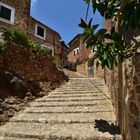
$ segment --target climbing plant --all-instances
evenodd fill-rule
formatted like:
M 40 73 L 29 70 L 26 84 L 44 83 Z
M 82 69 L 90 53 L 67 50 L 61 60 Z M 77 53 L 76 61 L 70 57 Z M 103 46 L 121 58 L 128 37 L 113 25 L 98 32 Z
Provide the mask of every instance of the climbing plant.
M 140 9 L 140 1 L 138 0 L 84 0 L 88 5 L 92 3 L 93 13 L 94 15 L 97 10 L 99 12 L 102 17 L 104 17 L 105 20 L 109 20 L 113 23 L 111 27 L 111 31 L 109 32 L 108 33 L 107 29 L 103 28 L 97 31 L 99 24 L 93 25 L 92 23 L 92 19 L 87 23 L 85 20 L 81 19 L 81 24 L 80 22 L 79 26 L 84 29 L 83 35 L 84 37 L 84 43 L 86 43 L 87 47 L 91 47 L 95 53 L 94 58 L 92 59 L 97 59 L 97 65 L 101 64 L 100 65 L 104 68 L 106 66 L 110 69 L 112 69 L 115 64 L 116 66 L 120 63 L 124 62 L 124 60 L 136 54 L 137 53 L 138 45 L 137 45 L 128 44 L 125 37 L 121 32 L 116 30 L 115 26 L 117 22 L 119 23 L 117 29 L 123 29 L 128 30 L 132 29 L 132 30 L 136 29 L 140 27 L 140 13 L 139 15 Z M 137 44 L 137 41 L 134 37 L 132 39 L 136 41 L 135 43 Z

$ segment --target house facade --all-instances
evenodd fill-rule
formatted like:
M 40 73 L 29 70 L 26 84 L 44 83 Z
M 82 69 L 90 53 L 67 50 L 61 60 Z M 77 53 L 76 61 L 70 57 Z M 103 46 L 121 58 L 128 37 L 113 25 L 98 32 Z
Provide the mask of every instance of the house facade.
M 89 68 L 88 63 L 89 58 L 93 56 L 94 54 L 92 50 L 93 49 L 88 48 L 88 50 L 86 46 L 83 42 L 83 38 L 81 34 L 79 34 L 75 36 L 68 44 L 70 48 L 69 47 L 68 61 L 74 63 L 77 61 L 78 61 L 78 65 L 76 67 L 77 72 L 87 77 L 93 78 L 94 77 L 103 77 L 103 71 L 100 67 L 96 68 L 96 63 L 94 62 L 92 67 L 90 66 Z
M 61 57 L 60 55 L 61 59 L 61 64 L 64 68 L 65 65 L 67 65 L 68 59 L 68 53 L 69 49 L 67 45 L 62 41 L 61 42 Z
M 52 55 L 55 59 L 55 60 L 57 67 L 61 66 L 61 60 L 59 56 L 61 53 L 61 44 L 60 39 L 61 41 L 61 36 L 55 31 L 39 21 L 30 16 L 31 0 L 21 0 L 23 1 L 15 0 L 1 0 L 0 3 L 0 31 L 1 31 L 6 28 L 16 27 L 17 28 L 21 29 L 27 33 L 30 39 L 32 39 L 40 43 L 42 47 L 46 48 L 50 50 Z

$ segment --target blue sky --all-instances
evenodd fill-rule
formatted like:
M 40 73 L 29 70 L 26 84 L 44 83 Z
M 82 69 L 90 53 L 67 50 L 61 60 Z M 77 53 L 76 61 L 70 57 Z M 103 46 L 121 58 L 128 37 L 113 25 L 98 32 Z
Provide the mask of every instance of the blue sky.
M 59 33 L 64 41 L 67 43 L 76 35 L 79 33 L 82 33 L 82 29 L 78 27 L 78 25 L 80 22 L 80 18 L 84 18 L 85 20 L 86 13 L 86 9 L 87 7 L 84 1 L 82 0 L 32 0 L 31 11 L 31 16 L 42 22 Z M 95 16 L 94 17 L 92 13 L 92 9 L 90 6 L 90 13 L 88 18 L 92 17 L 95 24 L 98 23 L 102 24 L 101 25 L 100 27 L 104 26 L 103 25 L 103 20 L 97 12 Z

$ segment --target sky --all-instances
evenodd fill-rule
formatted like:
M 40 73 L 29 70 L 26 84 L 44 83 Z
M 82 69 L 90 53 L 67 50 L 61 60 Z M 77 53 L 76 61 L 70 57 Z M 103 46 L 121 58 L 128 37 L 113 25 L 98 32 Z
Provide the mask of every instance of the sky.
M 35 18 L 45 24 L 49 27 L 56 31 L 61 35 L 62 39 L 66 44 L 72 40 L 77 34 L 82 33 L 82 29 L 77 25 L 79 24 L 81 18 L 85 19 L 86 15 L 87 6 L 83 0 L 31 0 L 31 16 Z M 88 21 L 92 16 L 93 20 L 94 25 L 95 24 L 99 23 L 100 24 L 99 28 L 101 28 L 103 25 L 103 20 L 100 16 L 98 12 L 94 15 L 93 16 L 92 7 L 90 6 L 89 14 L 88 17 Z

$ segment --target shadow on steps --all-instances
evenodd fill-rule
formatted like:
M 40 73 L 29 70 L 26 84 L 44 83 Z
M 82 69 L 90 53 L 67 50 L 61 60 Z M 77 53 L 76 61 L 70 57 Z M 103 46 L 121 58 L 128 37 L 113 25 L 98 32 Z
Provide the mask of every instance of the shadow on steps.
M 95 120 L 95 127 L 93 127 L 98 129 L 98 131 L 104 132 L 102 133 L 108 132 L 112 135 L 120 135 L 120 131 L 119 127 L 113 124 L 114 123 L 109 124 L 106 120 L 99 119 L 101 120 Z

